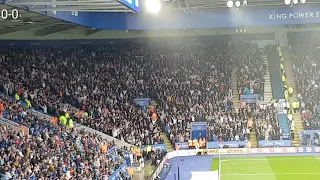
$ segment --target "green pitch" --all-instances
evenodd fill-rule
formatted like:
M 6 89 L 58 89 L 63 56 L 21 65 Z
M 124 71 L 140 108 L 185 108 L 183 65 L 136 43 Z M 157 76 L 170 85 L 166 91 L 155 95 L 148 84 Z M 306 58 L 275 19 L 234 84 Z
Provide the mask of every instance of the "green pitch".
M 220 166 L 221 174 L 221 180 L 320 180 L 320 156 L 290 156 L 256 157 L 247 157 L 235 158 L 221 158 L 221 168 Z M 218 158 L 214 158 L 212 162 L 211 170 L 219 170 L 219 162 Z

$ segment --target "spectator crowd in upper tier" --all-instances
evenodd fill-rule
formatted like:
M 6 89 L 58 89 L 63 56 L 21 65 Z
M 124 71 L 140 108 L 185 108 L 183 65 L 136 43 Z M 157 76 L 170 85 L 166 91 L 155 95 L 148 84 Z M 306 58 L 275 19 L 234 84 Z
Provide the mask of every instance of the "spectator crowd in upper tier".
M 239 94 L 258 94 L 262 96 L 264 95 L 264 77 L 266 73 L 267 67 L 265 63 L 263 62 L 262 57 L 262 53 L 259 48 L 258 45 L 259 44 L 247 42 L 245 43 L 235 43 L 234 48 L 234 53 L 235 58 L 238 58 L 237 65 L 237 73 L 238 77 L 237 78 L 238 84 Z
M 302 120 L 303 120 L 304 129 L 315 130 L 320 128 L 320 93 L 319 89 L 320 83 L 320 66 L 319 62 L 320 52 L 319 48 L 315 45 L 310 44 L 303 42 L 301 42 L 296 45 L 292 51 L 293 67 L 295 74 L 295 79 L 296 81 L 298 98 L 300 102 Z
M 232 46 L 225 44 L 203 43 L 193 43 L 180 45 L 167 45 L 137 44 L 97 46 L 96 45 L 56 47 L 10 48 L 1 50 L 0 63 L 0 90 L 9 95 L 14 96 L 18 95 L 20 100 L 29 101 L 31 106 L 46 113 L 59 117 L 63 112 L 68 111 L 72 120 L 128 142 L 136 145 L 163 143 L 160 133 L 165 124 L 169 126 L 169 135 L 173 141 L 187 141 L 190 137 L 189 130 L 192 122 L 208 119 L 208 141 L 247 140 L 248 107 L 233 108 L 232 99 L 231 76 L 234 66 L 237 66 L 238 81 L 238 87 L 244 94 L 253 93 L 263 94 L 264 74 L 266 70 L 265 65 L 261 60 L 261 54 L 256 43 L 239 44 Z M 147 97 L 157 102 L 155 118 L 134 104 L 133 99 Z M 70 105 L 85 112 L 81 115 L 71 110 L 65 104 Z M 32 123 L 24 119 L 23 124 L 28 123 L 28 127 L 41 126 L 41 123 Z M 273 130 L 271 135 L 273 139 L 279 136 L 279 130 Z M 25 118 L 33 120 L 37 118 L 24 112 Z M 264 117 L 260 120 L 268 123 L 269 119 Z M 18 120 L 22 117 L 10 117 L 10 119 Z M 272 118 L 272 122 L 278 120 Z

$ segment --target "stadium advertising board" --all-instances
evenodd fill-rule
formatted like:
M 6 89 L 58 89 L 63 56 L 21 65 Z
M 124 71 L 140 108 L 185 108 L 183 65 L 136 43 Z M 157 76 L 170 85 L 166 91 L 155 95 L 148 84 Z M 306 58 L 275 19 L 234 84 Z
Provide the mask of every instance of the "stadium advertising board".
M 246 154 L 248 153 L 247 148 L 229 148 L 225 149 L 207 149 L 207 154 L 210 155 L 225 154 Z
M 227 142 L 207 142 L 207 149 L 216 149 L 221 148 L 225 145 L 229 147 L 230 148 L 238 148 L 240 146 L 246 146 L 248 142 L 249 141 L 229 141 Z
M 284 138 L 289 138 L 290 140 L 290 130 L 287 118 L 287 115 L 285 114 L 279 114 L 278 112 L 278 117 L 280 128 L 281 126 L 283 130 L 282 135 L 281 137 Z
M 166 144 L 155 144 L 151 146 L 154 147 L 156 151 L 159 150 L 166 150 Z
M 206 138 L 207 134 L 207 122 L 192 122 L 191 125 L 191 137 L 193 141 L 195 139 Z
M 182 142 L 184 143 L 175 143 L 175 146 L 179 145 L 180 147 L 180 149 L 189 149 L 189 146 L 187 142 Z
M 173 151 L 168 153 L 167 155 L 168 159 L 169 159 L 179 156 L 192 156 L 196 155 L 198 151 L 194 150 L 181 150 L 179 151 Z
M 92 12 L 79 12 L 79 16 L 75 17 L 69 12 L 59 12 L 49 15 L 52 17 L 97 29 L 120 30 L 148 30 L 171 29 L 198 29 L 219 28 L 251 26 L 275 26 L 295 24 L 311 24 L 320 23 L 320 11 L 319 7 L 303 7 L 295 8 L 288 7 L 284 8 L 261 8 L 245 9 L 245 13 L 241 10 L 230 13 L 230 9 L 226 8 L 225 10 L 213 11 L 200 13 L 170 12 L 162 13 L 155 16 L 138 14 L 136 13 L 114 13 Z M 128 3 L 127 5 L 132 9 L 136 5 L 132 5 L 135 0 L 132 0 L 132 4 Z M 121 0 L 122 4 L 127 2 L 125 0 Z M 177 19 L 179 19 L 179 23 L 175 23 Z M 236 16 L 238 20 L 234 20 Z M 113 20 L 117 18 L 117 22 Z
M 290 147 L 292 143 L 291 144 L 291 140 L 271 140 L 269 141 L 263 140 L 259 141 L 258 142 L 259 147 L 274 147 L 276 144 L 276 146 L 285 147 Z
M 120 179 L 120 172 L 125 172 L 125 171 L 127 167 L 125 161 L 117 170 L 110 175 L 108 179 L 111 180 L 115 180 Z
M 141 107 L 146 113 L 147 109 L 147 108 L 150 104 L 150 98 L 141 98 L 139 99 L 134 99 L 135 104 Z
M 299 147 L 297 148 L 299 153 L 319 153 L 320 151 L 320 147 L 314 147 L 310 146 L 312 147 L 308 146 L 301 146 L 303 147 Z
M 133 158 L 131 153 L 128 151 L 126 151 L 115 146 L 113 147 L 112 148 L 108 150 L 109 155 L 115 155 L 116 151 L 119 150 L 122 152 L 123 152 L 124 157 L 126 161 L 126 165 L 131 165 L 131 162 L 133 162 Z
M 252 148 L 248 149 L 248 154 L 275 154 L 292 153 L 297 153 L 297 148 L 295 147 L 284 147 L 282 148 Z
M 254 103 L 258 102 L 259 99 L 259 95 L 257 94 L 250 94 L 248 95 L 241 95 L 241 102 L 250 103 Z

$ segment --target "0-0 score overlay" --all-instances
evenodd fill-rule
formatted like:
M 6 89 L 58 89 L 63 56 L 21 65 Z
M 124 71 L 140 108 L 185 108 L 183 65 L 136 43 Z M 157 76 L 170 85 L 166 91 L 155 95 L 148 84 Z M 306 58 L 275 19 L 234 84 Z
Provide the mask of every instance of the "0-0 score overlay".
M 3 9 L 2 11 L 1 9 L 0 15 L 1 17 L 0 18 L 4 20 L 11 19 L 16 20 L 21 17 L 21 16 L 18 10 L 16 9 L 6 10 L 8 9 Z

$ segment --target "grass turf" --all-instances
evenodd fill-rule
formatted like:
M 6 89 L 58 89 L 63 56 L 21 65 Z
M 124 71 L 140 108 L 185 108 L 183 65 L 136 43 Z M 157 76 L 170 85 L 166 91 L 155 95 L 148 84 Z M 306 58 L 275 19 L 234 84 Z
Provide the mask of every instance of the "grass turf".
M 221 180 L 320 180 L 320 156 L 281 156 L 259 157 L 249 157 L 233 158 L 222 158 L 221 167 Z M 213 158 L 212 163 L 211 170 L 215 170 L 219 169 L 219 162 L 218 158 Z

